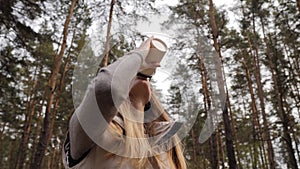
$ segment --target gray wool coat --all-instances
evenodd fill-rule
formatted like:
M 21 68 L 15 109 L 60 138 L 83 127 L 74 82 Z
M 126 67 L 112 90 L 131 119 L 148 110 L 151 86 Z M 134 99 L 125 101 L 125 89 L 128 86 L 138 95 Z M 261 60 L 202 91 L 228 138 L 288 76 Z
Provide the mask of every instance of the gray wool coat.
M 129 53 L 112 64 L 104 68 L 102 68 L 96 78 L 91 82 L 81 103 L 71 118 L 69 125 L 69 130 L 65 142 L 62 154 L 63 162 L 66 169 L 114 169 L 118 168 L 125 169 L 135 169 L 131 162 L 131 158 L 126 157 L 121 155 L 123 145 L 124 145 L 123 139 L 116 135 L 107 128 L 113 122 L 117 124 L 124 129 L 123 119 L 117 109 L 120 104 L 128 98 L 130 85 L 140 68 L 143 60 L 142 56 L 135 52 L 132 53 Z M 169 168 L 169 164 L 165 154 L 166 150 L 170 149 L 170 145 L 175 144 L 170 139 L 180 128 L 182 124 L 175 122 L 153 122 L 151 125 L 151 131 L 155 131 L 155 137 L 150 140 L 152 146 L 153 144 L 158 151 L 161 160 L 164 164 L 165 168 Z M 157 112 L 156 108 L 153 105 L 148 112 L 145 112 L 145 119 L 151 119 Z M 149 156 L 146 169 L 158 168 L 153 159 L 153 157 Z M 117 154 L 112 156 L 106 154 Z

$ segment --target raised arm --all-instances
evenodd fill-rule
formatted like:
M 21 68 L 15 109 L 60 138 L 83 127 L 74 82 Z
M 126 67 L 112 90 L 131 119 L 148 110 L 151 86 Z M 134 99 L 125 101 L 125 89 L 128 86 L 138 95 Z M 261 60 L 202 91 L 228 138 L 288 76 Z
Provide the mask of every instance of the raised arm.
M 131 81 L 134 79 L 138 71 L 146 67 L 153 67 L 153 64 L 145 64 L 145 58 L 149 52 L 150 40 L 149 38 L 139 49 L 129 53 L 105 68 L 102 68 L 97 76 L 88 87 L 85 97 L 78 108 L 77 108 L 70 121 L 69 128 L 70 145 L 71 155 L 73 159 L 79 159 L 84 154 L 93 146 L 95 145 L 93 138 L 101 137 L 101 135 L 107 128 L 109 124 L 117 113 L 117 108 L 128 96 Z M 105 121 L 97 120 L 99 119 L 105 119 Z

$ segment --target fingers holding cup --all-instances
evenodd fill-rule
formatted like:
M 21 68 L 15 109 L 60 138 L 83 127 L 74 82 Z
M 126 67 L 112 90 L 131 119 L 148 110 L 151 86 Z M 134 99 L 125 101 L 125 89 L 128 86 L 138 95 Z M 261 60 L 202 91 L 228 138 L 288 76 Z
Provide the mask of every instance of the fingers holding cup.
M 145 59 L 146 65 L 142 68 L 145 68 L 140 72 L 146 75 L 152 76 L 155 72 L 156 68 L 160 66 L 160 63 L 163 57 L 167 51 L 167 46 L 161 39 L 150 37 L 152 38 L 150 38 L 146 41 L 148 45 L 149 41 L 148 40 L 151 40 L 149 46 L 150 44 L 150 49 L 148 54 Z

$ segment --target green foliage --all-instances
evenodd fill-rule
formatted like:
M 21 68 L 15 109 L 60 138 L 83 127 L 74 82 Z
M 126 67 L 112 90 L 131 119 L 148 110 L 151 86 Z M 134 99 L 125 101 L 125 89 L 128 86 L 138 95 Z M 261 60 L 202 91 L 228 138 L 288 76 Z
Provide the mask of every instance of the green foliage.
M 277 168 L 287 167 L 291 169 L 289 149 L 287 147 L 287 136 L 290 135 L 295 156 L 299 166 L 299 144 L 300 128 L 299 124 L 300 108 L 299 58 L 300 54 L 300 27 L 299 12 L 295 1 L 283 0 L 262 1 L 244 0 L 237 1 L 233 10 L 235 10 L 238 28 L 230 27 L 228 11 L 224 8 L 214 7 L 216 21 L 218 29 L 218 38 L 223 56 L 223 62 L 231 106 L 231 125 L 235 132 L 233 137 L 236 154 L 240 168 L 269 168 L 268 159 L 264 153 L 268 151 L 265 137 L 257 132 L 257 128 L 254 124 L 253 108 L 246 71 L 249 71 L 258 113 L 259 124 L 270 133 L 274 149 Z M 45 91 L 52 68 L 55 64 L 54 59 L 61 44 L 63 25 L 68 12 L 70 1 L 64 0 L 53 2 L 49 0 L 0 0 L 0 37 L 1 41 L 0 55 L 0 166 L 4 169 L 12 169 L 18 167 L 18 155 L 20 151 L 19 147 L 32 111 L 32 121 L 30 125 L 29 137 L 25 153 L 25 168 L 29 165 L 36 145 L 44 116 L 43 112 L 46 104 Z M 172 49 L 175 58 L 179 58 L 176 71 L 172 75 L 172 83 L 168 91 L 167 110 L 173 117 L 185 121 L 196 120 L 188 126 L 192 129 L 184 139 L 185 153 L 189 168 L 209 168 L 213 167 L 211 158 L 213 154 L 211 141 L 215 141 L 218 149 L 217 154 L 219 168 L 226 168 L 228 161 L 225 148 L 226 137 L 224 133 L 224 126 L 220 123 L 213 139 L 199 145 L 198 138 L 208 113 L 204 98 L 204 88 L 201 83 L 207 70 L 202 66 L 203 58 L 208 57 L 212 49 L 212 31 L 209 14 L 209 1 L 199 0 L 180 0 L 178 4 L 169 8 L 172 12 L 166 25 L 170 32 L 176 26 L 174 38 L 176 42 Z M 87 82 L 95 76 L 94 71 L 87 71 L 76 72 L 75 68 L 81 67 L 98 68 L 100 55 L 95 57 L 95 48 L 100 50 L 105 42 L 103 38 L 106 34 L 105 30 L 108 17 L 110 1 L 78 1 L 71 21 L 67 43 L 67 48 L 64 52 L 63 64 L 60 70 L 55 97 L 55 101 L 59 101 L 55 111 L 53 131 L 44 162 L 45 167 L 49 165 L 53 168 L 62 168 L 60 153 L 67 129 L 69 120 L 74 110 L 73 96 L 78 96 L 79 99 L 83 96 Z M 136 47 L 137 41 L 141 41 L 144 37 L 135 32 L 136 23 L 141 20 L 147 20 L 148 13 L 159 13 L 155 6 L 155 0 L 145 2 L 140 1 L 116 1 L 113 18 L 116 33 L 111 36 L 109 59 L 110 64 L 127 52 Z M 259 105 L 258 86 L 256 80 L 255 62 L 260 70 L 267 116 L 268 126 L 263 125 L 261 112 L 263 108 Z M 96 29 L 95 36 L 101 40 L 96 48 L 91 39 L 91 29 Z M 66 65 L 67 70 L 60 90 L 59 84 Z M 280 102 L 286 119 L 280 117 Z M 80 87 L 83 91 L 72 91 L 72 87 Z M 74 79 L 74 72 L 84 79 Z M 283 131 L 283 125 L 287 125 L 287 131 Z M 74 100 L 76 105 L 81 100 Z M 211 81 L 206 79 L 209 86 Z

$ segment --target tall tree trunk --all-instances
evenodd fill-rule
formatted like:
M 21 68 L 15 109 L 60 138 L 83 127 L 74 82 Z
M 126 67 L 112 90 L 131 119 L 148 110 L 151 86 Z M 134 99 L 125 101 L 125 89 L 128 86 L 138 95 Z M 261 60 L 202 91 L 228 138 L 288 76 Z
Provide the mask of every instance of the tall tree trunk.
M 249 146 L 250 157 L 252 169 L 256 169 L 257 167 L 257 159 L 255 159 L 256 153 L 255 155 L 256 152 L 254 151 L 256 151 L 254 146 Z
M 209 140 L 211 141 L 209 143 L 210 147 L 210 158 L 211 168 L 214 169 L 218 169 L 218 161 L 217 152 L 216 133 L 214 132 L 211 136 Z
M 230 120 L 229 120 L 227 104 L 226 103 L 222 114 L 223 116 L 225 132 L 226 145 L 227 155 L 229 163 L 229 169 L 237 169 L 238 167 L 236 161 L 235 152 L 234 150 L 233 139 L 230 127 Z
M 2 136 L 7 124 L 9 123 L 5 122 L 1 122 L 0 125 L 1 123 L 0 136 L 0 154 L 2 154 L 1 149 L 2 151 L 1 147 L 2 149 L 1 143 L 2 145 L 2 138 L 3 140 Z
M 207 82 L 208 81 L 208 77 L 206 68 L 204 64 L 204 59 L 202 53 L 199 54 L 200 62 L 200 68 L 201 76 L 202 86 L 204 97 L 204 109 L 207 115 L 207 118 L 213 119 L 208 116 L 212 116 L 210 113 L 211 105 L 211 101 L 209 89 Z M 211 136 L 209 140 L 210 150 L 210 164 L 212 169 L 217 169 L 218 167 L 217 149 L 215 131 Z M 209 122 L 213 123 L 212 121 Z M 201 35 L 199 34 L 198 34 L 199 36 Z M 197 42 L 199 43 L 201 42 Z M 199 45 L 201 44 L 197 44 Z M 212 126 L 211 124 L 210 126 Z
M 23 134 L 21 142 L 19 146 L 19 152 L 20 152 L 17 158 L 19 159 L 18 164 L 19 164 L 18 168 L 21 169 L 23 169 L 25 165 L 25 161 L 28 143 L 29 142 L 29 138 L 31 130 L 31 125 L 32 121 L 35 111 L 36 104 L 37 100 L 34 100 L 30 112 L 28 119 L 29 118 L 25 125 L 25 131 L 24 129 Z
M 196 165 L 197 161 L 197 154 L 196 143 L 196 139 L 193 127 L 191 130 L 192 143 L 193 149 L 193 161 Z
M 300 0 L 297 0 L 296 4 L 297 2 L 298 11 L 299 16 L 300 14 Z
M 2 158 L 3 160 L 3 153 L 4 155 L 3 151 L 2 140 L 3 139 L 2 136 L 7 124 L 9 123 L 3 122 L 0 123 L 1 124 L 0 135 L 0 166 L 3 166 L 2 162 L 3 162 Z
M 236 159 L 235 154 L 233 143 L 233 139 L 232 134 L 230 121 L 229 116 L 228 109 L 226 101 L 224 101 L 224 106 L 222 115 L 223 117 L 225 132 L 226 147 L 228 160 L 229 162 L 229 169 L 236 169 L 237 167 Z M 220 78 L 224 79 L 222 77 L 221 61 L 222 57 L 218 40 L 218 30 L 215 18 L 214 6 L 213 5 L 213 0 L 209 0 L 209 4 L 210 22 L 211 25 L 213 38 L 215 50 L 217 51 L 220 60 L 219 63 L 219 67 L 215 67 L 218 69 L 216 73 L 219 80 L 216 82 L 218 82 L 219 93 L 224 96 L 226 96 L 225 93 L 224 89 L 224 85 L 219 82 Z
M 233 114 L 231 107 L 231 104 L 228 92 L 227 84 L 226 86 L 226 90 L 227 104 L 229 109 L 230 117 L 230 118 L 232 122 L 231 124 L 232 134 L 235 146 L 236 146 L 235 153 L 236 151 L 237 157 L 236 155 L 237 159 L 238 166 L 240 169 L 244 168 L 243 167 L 241 163 L 241 157 L 239 148 L 238 144 L 238 140 L 236 134 L 234 119 Z
M 58 157 L 60 153 L 57 152 L 59 151 L 57 151 L 59 147 L 56 147 L 60 145 L 58 144 L 57 144 L 55 145 L 54 146 L 52 150 L 52 154 L 51 152 L 52 155 L 49 156 L 49 161 L 51 161 L 50 166 L 49 168 L 51 169 L 55 169 L 59 168 L 57 166 L 58 164 L 56 163 L 60 160 L 57 159 L 57 155 Z M 58 138 L 58 134 L 59 133 L 55 134 L 55 138 Z M 60 156 L 59 158 L 61 158 Z
M 218 144 L 218 161 L 220 161 L 221 168 L 226 168 L 225 165 L 225 159 L 224 150 L 222 144 L 223 146 L 222 142 L 223 144 L 222 140 L 222 136 L 220 131 L 220 127 L 218 125 L 217 139 L 218 139 L 217 143 L 218 142 L 217 146 Z
M 63 91 L 64 82 L 67 71 L 69 68 L 71 57 L 71 48 L 69 48 L 68 55 L 66 59 L 64 67 L 62 72 L 61 75 L 58 87 L 57 86 L 57 90 L 58 88 L 56 98 L 52 112 L 52 118 L 50 124 L 50 132 L 48 133 L 53 133 L 53 131 L 57 109 L 61 96 L 61 95 Z M 73 30 L 73 35 L 70 46 L 72 46 L 75 38 L 75 33 L 76 29 Z M 51 138 L 51 135 L 49 135 L 48 139 L 47 137 L 47 142 L 49 142 Z
M 300 71 L 299 67 L 298 69 L 295 62 L 299 62 L 298 61 L 294 61 L 293 59 L 289 57 L 289 63 L 287 63 L 287 67 L 291 68 L 289 69 L 291 70 L 287 72 L 289 78 L 291 82 L 286 84 L 290 90 L 289 91 L 292 99 L 294 100 L 295 104 L 296 105 L 300 105 L 300 97 L 297 96 L 300 96 L 300 87 L 297 76 L 300 77 L 300 72 L 298 76 L 297 74 L 293 72 L 293 70 L 297 70 L 294 72 L 298 72 Z M 295 108 L 298 113 L 298 117 L 300 118 L 300 106 L 295 107 Z
M 275 169 L 276 165 L 274 154 L 274 151 L 270 134 L 269 129 L 269 122 L 267 121 L 267 117 L 265 111 L 264 100 L 262 96 L 260 95 L 262 94 L 260 90 L 259 93 L 259 97 L 261 101 L 261 106 L 263 119 L 264 127 L 264 132 L 265 140 L 267 140 L 267 145 L 268 149 L 267 154 L 268 152 L 268 158 L 269 164 L 270 169 Z M 265 27 L 263 22 L 262 18 L 260 18 L 264 40 L 266 47 L 266 55 L 269 56 L 271 55 L 271 53 L 268 41 L 266 37 Z
M 292 139 L 294 140 L 295 144 L 295 150 L 297 154 L 299 160 L 300 158 L 299 146 L 299 141 L 297 137 L 296 138 L 297 134 L 297 133 L 292 129 L 296 127 L 292 124 L 296 124 L 296 122 L 292 121 L 294 122 L 288 122 L 291 123 L 290 128 L 293 130 L 290 130 L 291 136 L 292 134 Z M 287 98 L 286 95 L 283 99 L 283 100 L 285 104 L 284 105 L 286 106 L 284 106 L 286 110 L 286 112 L 290 112 L 292 111 L 291 109 L 291 105 L 288 104 Z
M 15 160 L 15 149 L 16 151 L 15 147 L 17 143 L 16 144 L 16 139 L 12 140 L 9 142 L 10 152 L 9 150 L 8 161 L 8 165 L 7 165 L 9 169 L 14 167 L 15 164 L 13 163 L 17 162 Z
M 295 143 L 295 146 L 297 147 L 295 147 L 298 159 L 300 159 L 300 154 L 299 147 L 300 143 L 299 142 L 299 138 L 297 136 L 297 132 L 296 134 L 293 130 L 293 139 Z
M 260 142 L 265 140 L 262 139 L 262 128 L 260 123 L 259 122 L 259 112 L 256 103 L 255 95 L 254 90 L 252 86 L 252 81 L 250 71 L 246 63 L 246 59 L 244 56 L 243 59 L 244 59 L 243 64 L 246 69 L 246 70 L 248 85 L 250 92 L 252 103 L 251 101 L 251 106 L 253 113 L 253 126 L 254 132 L 253 134 L 255 150 L 256 152 L 256 145 L 258 144 L 260 150 L 261 156 L 261 160 L 263 167 L 263 168 L 267 168 L 266 164 L 265 163 L 266 155 L 264 146 L 264 142 Z M 265 116 L 264 105 L 264 101 L 263 97 L 264 97 L 261 80 L 259 64 L 258 55 L 258 49 L 256 41 L 254 45 L 251 42 L 249 33 L 247 30 L 247 36 L 248 44 L 251 50 L 249 51 L 254 51 L 254 53 L 250 52 L 250 56 L 251 56 L 250 60 L 253 66 L 255 79 L 257 85 L 260 104 L 263 113 Z M 254 28 L 254 34 L 256 34 Z M 258 155 L 258 153 L 256 154 L 254 155 Z
M 284 111 L 283 107 L 280 108 L 282 108 L 280 115 L 281 113 L 283 126 L 283 131 L 284 135 L 283 138 L 286 143 L 288 155 L 289 156 L 288 167 L 294 169 L 298 169 L 298 166 L 294 151 L 293 144 L 289 129 L 289 120 L 288 116 Z M 277 99 L 281 99 L 279 101 L 281 105 L 282 106 L 282 98 L 281 94 L 280 94 Z
M 27 148 L 29 140 L 31 129 L 32 121 L 35 111 L 37 100 L 37 93 L 38 89 L 40 86 L 38 83 L 39 79 L 40 80 L 42 73 L 42 66 L 39 67 L 39 72 L 36 71 L 35 75 L 32 80 L 33 88 L 32 93 L 33 91 L 33 95 L 29 97 L 29 103 L 28 103 L 25 123 L 22 135 L 22 138 L 20 142 L 18 156 L 17 154 L 17 159 L 16 168 L 18 165 L 18 169 L 23 169 L 25 165 L 25 161 Z M 38 73 L 38 77 L 36 79 L 36 76 Z
M 41 169 L 44 156 L 48 143 L 48 139 L 51 134 L 50 131 L 50 122 L 52 114 L 51 109 L 54 99 L 55 92 L 56 88 L 56 82 L 60 68 L 62 63 L 62 59 L 65 51 L 69 25 L 70 23 L 77 0 L 72 0 L 70 7 L 68 16 L 66 18 L 63 31 L 63 41 L 61 46 L 60 51 L 56 57 L 55 58 L 54 65 L 49 82 L 48 83 L 48 87 L 46 88 L 47 92 L 47 103 L 44 120 L 43 126 L 40 137 L 38 145 L 37 150 L 35 153 L 34 160 L 30 168 L 33 169 Z
M 31 149 L 30 155 L 30 159 L 28 167 L 25 168 L 29 169 L 32 162 L 33 163 L 34 161 L 34 157 L 35 153 L 37 150 L 38 143 L 39 137 L 39 132 L 42 128 L 41 123 L 42 125 L 42 114 L 41 116 L 44 107 L 45 105 L 45 101 L 46 93 L 44 90 L 44 92 L 41 99 L 42 102 L 40 104 L 39 110 L 37 111 L 38 113 L 36 117 L 37 117 L 36 123 L 36 127 L 34 128 L 32 132 L 33 134 L 32 133 L 33 138 L 34 138 L 32 143 L 33 145 Z
M 62 72 L 61 75 L 58 87 L 57 86 L 57 91 L 56 98 L 53 109 L 52 110 L 52 118 L 50 124 L 50 129 L 49 133 L 53 133 L 55 120 L 56 120 L 57 109 L 61 98 L 62 93 L 64 89 L 63 89 L 65 77 L 68 69 L 69 69 L 69 66 L 71 58 L 71 48 L 69 48 L 68 55 L 66 59 L 64 67 Z M 57 154 L 56 150 L 57 151 L 55 147 L 53 150 L 53 152 L 49 152 L 53 155 L 51 158 L 51 155 L 48 158 L 48 165 L 50 165 L 51 167 L 49 168 L 53 168 L 52 166 L 55 165 L 55 155 Z M 75 30 L 74 28 L 72 40 L 70 46 L 72 46 L 75 38 L 75 32 L 76 28 Z M 47 142 L 50 142 L 51 139 L 51 135 L 49 135 L 48 139 L 47 137 Z M 57 138 L 58 137 L 56 133 L 55 138 Z
M 214 115 L 210 114 L 211 106 L 211 94 L 209 90 L 208 83 L 208 79 L 209 79 L 206 66 L 205 67 L 204 60 L 203 52 L 201 49 L 201 42 L 200 38 L 201 36 L 199 31 L 197 27 L 196 26 L 196 30 L 198 39 L 197 46 L 198 44 L 197 52 L 199 56 L 200 63 L 199 68 L 200 66 L 201 79 L 203 92 L 204 98 L 204 109 L 206 113 L 208 119 L 210 119 L 212 120 L 208 123 L 213 123 L 211 116 L 213 116 Z M 216 135 L 214 131 L 209 139 L 210 151 L 210 164 L 212 169 L 217 169 L 218 167 L 218 161 L 217 148 Z M 212 126 L 213 124 L 209 125 Z
M 254 153 L 253 160 L 253 168 L 256 169 L 258 166 L 258 160 L 257 156 L 258 156 L 257 150 L 257 146 L 256 146 L 258 141 L 257 136 L 259 135 L 259 131 L 256 131 L 259 129 L 255 128 L 259 126 L 259 124 L 258 123 L 256 102 L 255 99 L 254 90 L 252 84 L 251 76 L 250 71 L 245 60 L 245 57 L 243 57 L 243 59 L 242 63 L 245 69 L 246 73 L 246 77 L 249 90 L 251 98 L 251 108 L 253 115 L 254 115 L 252 119 L 253 129 L 253 149 Z
M 245 165 L 246 166 L 248 166 L 245 168 L 250 169 L 251 168 L 250 165 L 253 166 L 253 161 L 252 163 L 253 159 L 252 161 L 253 157 L 252 159 L 253 156 L 251 146 L 247 146 L 248 152 L 250 153 L 250 157 L 247 155 L 242 157 L 244 157 L 244 160 L 241 160 L 246 162 L 244 164 L 240 164 L 244 166 L 240 169 L 243 169 Z M 242 97 L 242 102 L 243 110 L 247 111 L 248 100 L 245 99 L 245 97 Z M 252 140 L 249 138 L 252 137 L 248 135 L 248 140 Z M 242 119 L 246 119 L 245 117 L 245 113 L 243 117 L 242 118 Z M 243 93 L 242 91 L 242 95 L 245 96 Z
M 111 0 L 110 7 L 109 19 L 107 27 L 106 41 L 105 44 L 105 52 L 104 57 L 98 68 L 98 69 L 97 73 L 99 71 L 101 67 L 104 67 L 108 65 L 108 61 L 110 50 L 110 34 L 112 25 L 113 15 L 115 0 Z
M 272 61 L 272 56 L 268 55 L 267 55 L 269 62 L 269 66 L 271 71 L 273 84 L 275 93 L 275 95 L 278 107 L 277 112 L 278 110 L 279 117 L 282 123 L 283 127 L 283 138 L 286 144 L 286 149 L 288 153 L 289 162 L 288 163 L 289 167 L 293 169 L 298 169 L 298 167 L 296 159 L 294 152 L 292 140 L 289 131 L 289 120 L 287 115 L 283 108 L 282 95 L 281 95 L 277 79 L 277 74 L 281 74 L 279 72 L 274 65 Z
M 256 84 L 257 84 L 258 96 L 260 102 L 261 110 L 263 117 L 265 114 L 264 96 L 263 87 L 263 86 L 261 82 L 260 61 L 259 59 L 258 44 L 258 39 L 256 29 L 256 22 L 255 24 L 256 18 L 256 13 L 258 12 L 259 8 L 257 5 L 253 5 L 255 3 L 259 3 L 254 0 L 252 0 L 252 21 L 253 39 L 254 54 L 253 55 L 251 51 L 252 60 L 254 68 L 254 73 Z M 262 139 L 263 140 L 262 144 L 259 144 L 260 148 L 260 150 L 262 150 L 261 160 L 264 167 L 265 168 L 267 168 L 267 166 L 264 161 L 266 161 L 263 159 L 266 159 L 266 154 L 264 146 L 264 140 Z M 259 123 L 259 115 L 257 111 L 257 118 L 259 126 L 259 135 L 261 139 L 262 137 L 262 131 L 261 126 Z M 248 40 L 251 48 L 251 43 L 249 34 L 247 32 Z

